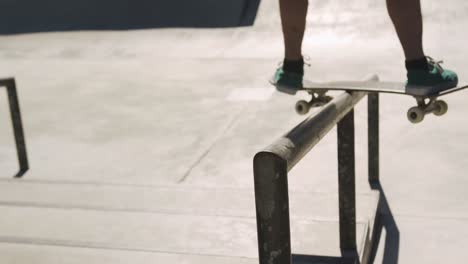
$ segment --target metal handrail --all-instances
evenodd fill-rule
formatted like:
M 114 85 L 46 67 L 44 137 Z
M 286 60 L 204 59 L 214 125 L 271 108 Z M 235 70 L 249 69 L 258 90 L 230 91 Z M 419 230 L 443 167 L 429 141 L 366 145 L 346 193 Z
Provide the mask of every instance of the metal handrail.
M 26 146 L 23 127 L 20 109 L 19 102 L 17 94 L 16 83 L 14 78 L 9 78 L 5 79 L 0 79 L 0 87 L 6 87 L 8 98 L 12 123 L 13 126 L 19 166 L 20 167 L 19 171 L 15 176 L 16 178 L 20 178 L 27 172 L 29 168 L 29 164 L 27 155 Z
M 259 264 L 291 264 L 291 247 L 288 184 L 288 172 L 337 124 L 338 126 L 338 154 L 340 233 L 340 247 L 343 252 L 356 250 L 356 222 L 354 134 L 354 106 L 368 93 L 362 92 L 345 92 L 323 107 L 320 111 L 309 117 L 286 134 L 262 151 L 257 153 L 254 158 L 254 174 L 259 260 Z M 377 93 L 370 93 L 368 97 L 369 129 L 369 182 L 378 182 L 378 173 L 379 167 L 378 152 L 379 102 Z
M 349 112 L 353 109 L 354 105 L 358 103 L 367 93 L 361 92 L 353 92 L 351 93 L 344 93 L 334 99 L 318 112 L 306 119 L 290 131 L 285 135 L 269 146 L 264 151 L 257 153 L 256 158 L 260 158 L 264 152 L 273 153 L 288 162 L 288 171 L 292 169 L 303 157 Z

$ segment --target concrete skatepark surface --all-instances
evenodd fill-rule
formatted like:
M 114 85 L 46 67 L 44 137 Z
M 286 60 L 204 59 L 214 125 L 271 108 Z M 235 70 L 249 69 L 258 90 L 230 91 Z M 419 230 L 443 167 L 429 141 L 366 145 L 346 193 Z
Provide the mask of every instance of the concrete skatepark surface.
M 266 82 L 281 59 L 282 45 L 277 3 L 262 1 L 254 27 L 226 29 L 162 29 L 127 31 L 91 31 L 31 34 L 0 37 L 0 74 L 17 78 L 31 168 L 23 180 L 11 180 L 17 169 L 13 137 L 4 90 L 0 90 L 0 263 L 180 263 L 256 263 L 257 251 L 254 212 L 252 162 L 253 155 L 305 118 L 294 114 L 293 107 L 298 98 L 276 93 Z M 392 243 L 390 234 L 383 233 L 376 263 L 459 263 L 468 257 L 466 250 L 468 212 L 466 171 L 468 158 L 465 142 L 468 132 L 465 120 L 467 93 L 448 95 L 449 113 L 441 118 L 430 116 L 420 125 L 412 125 L 406 119 L 406 110 L 415 103 L 410 97 L 394 95 L 381 95 L 381 174 L 382 184 L 400 234 L 398 243 Z M 404 80 L 403 56 L 382 2 L 363 0 L 342 4 L 338 1 L 318 1 L 311 4 L 304 53 L 311 57 L 307 74 L 321 80 L 358 79 L 370 73 L 377 73 L 385 80 Z M 338 255 L 336 135 L 332 132 L 291 172 L 290 189 L 293 224 L 293 253 Z M 460 0 L 447 4 L 427 0 L 423 4 L 425 19 L 425 48 L 428 55 L 446 60 L 446 66 L 456 70 L 463 79 L 468 67 L 465 61 L 464 48 L 467 4 Z M 358 222 L 363 223 L 359 213 L 367 210 L 365 200 L 369 195 L 366 165 L 366 104 L 362 102 L 356 107 Z M 385 251 L 386 234 L 393 248 Z

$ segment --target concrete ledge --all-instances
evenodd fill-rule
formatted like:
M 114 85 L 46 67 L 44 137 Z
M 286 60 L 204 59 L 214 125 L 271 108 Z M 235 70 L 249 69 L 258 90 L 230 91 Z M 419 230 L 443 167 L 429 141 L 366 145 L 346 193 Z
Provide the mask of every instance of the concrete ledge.
M 172 263 L 177 263 L 204 264 L 208 263 L 225 264 L 257 264 L 258 260 L 250 258 L 240 258 L 216 256 L 209 256 L 194 254 L 174 254 L 161 252 L 135 251 L 111 250 L 107 250 L 92 248 L 85 248 L 43 245 L 4 243 L 0 243 L 0 259 L 5 263 L 28 264 L 32 263 L 41 264 L 80 264 L 84 263 L 95 264 L 101 263 L 112 264 L 125 264 Z
M 2 261 L 20 263 L 75 263 L 107 263 L 118 256 L 122 257 L 121 264 L 124 260 L 135 259 L 132 263 L 159 262 L 215 263 L 257 263 L 256 225 L 251 191 L 247 189 L 206 189 L 167 187 L 135 188 L 131 187 L 53 184 L 8 181 L 0 182 L 0 253 Z M 337 198 L 333 195 L 318 193 L 292 193 L 291 201 L 293 249 L 294 254 L 340 257 L 337 212 Z M 374 193 L 358 195 L 358 243 L 360 252 L 364 252 L 367 246 L 366 242 L 377 197 Z
M 161 186 L 157 187 L 153 186 L 143 187 L 111 185 L 61 183 L 45 182 L 30 180 L 25 181 L 8 180 L 0 182 L 0 205 L 15 207 L 26 207 L 67 209 L 80 209 L 84 210 L 162 213 L 176 213 L 231 216 L 236 217 L 255 217 L 254 196 L 252 189 L 230 188 L 203 188 L 191 187 Z M 322 221 L 338 221 L 338 195 L 333 193 L 309 192 L 290 190 L 290 208 L 292 218 L 304 219 L 304 218 Z M 367 221 L 377 205 L 378 194 L 374 192 L 358 194 L 357 213 L 357 221 Z

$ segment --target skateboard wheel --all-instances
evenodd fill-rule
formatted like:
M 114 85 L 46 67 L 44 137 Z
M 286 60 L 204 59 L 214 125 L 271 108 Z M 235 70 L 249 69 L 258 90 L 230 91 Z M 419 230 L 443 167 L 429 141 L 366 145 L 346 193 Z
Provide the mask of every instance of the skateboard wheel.
M 307 114 L 309 112 L 310 106 L 308 102 L 304 100 L 301 100 L 296 103 L 295 109 L 298 114 L 303 115 Z
M 410 122 L 415 124 L 423 121 L 425 114 L 425 112 L 421 109 L 418 107 L 413 107 L 411 108 L 410 108 L 407 114 L 408 119 Z
M 439 116 L 441 116 L 447 113 L 448 109 L 448 106 L 446 102 L 441 100 L 439 100 L 435 102 L 435 110 L 433 111 L 434 115 Z

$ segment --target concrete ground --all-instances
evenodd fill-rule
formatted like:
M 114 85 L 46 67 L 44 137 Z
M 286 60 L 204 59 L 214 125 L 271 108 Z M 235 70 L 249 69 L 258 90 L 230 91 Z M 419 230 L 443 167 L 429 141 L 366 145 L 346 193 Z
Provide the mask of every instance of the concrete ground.
M 252 159 L 255 154 L 305 118 L 294 114 L 293 107 L 298 98 L 276 93 L 266 82 L 283 56 L 277 4 L 263 1 L 254 27 L 237 29 L 164 29 L 118 32 L 77 32 L 32 34 L 0 37 L 0 77 L 14 76 L 17 80 L 31 168 L 23 180 L 11 180 L 17 169 L 12 129 L 9 120 L 5 90 L 0 90 L 0 263 L 258 263 L 254 213 Z M 450 110 L 443 118 L 429 116 L 422 124 L 412 125 L 406 119 L 406 110 L 416 103 L 409 96 L 381 95 L 381 171 L 382 185 L 393 216 L 384 219 L 390 228 L 383 232 L 375 263 L 458 263 L 467 258 L 468 218 L 467 186 L 468 151 L 465 143 L 468 139 L 468 126 L 465 121 L 468 93 L 460 92 L 446 97 Z M 311 57 L 307 75 L 319 81 L 361 78 L 370 73 L 378 73 L 383 80 L 404 80 L 403 56 L 382 1 L 361 0 L 344 5 L 337 1 L 311 3 L 309 25 L 303 51 Z M 333 131 L 291 171 L 290 185 L 294 253 L 326 255 L 338 255 L 336 135 Z M 468 66 L 464 61 L 464 48 L 467 4 L 461 1 L 444 5 L 435 1 L 424 1 L 425 48 L 428 55 L 446 60 L 445 66 L 457 70 L 463 82 Z M 366 104 L 362 102 L 356 107 L 357 151 L 358 232 L 362 230 L 368 205 L 364 201 L 368 198 L 366 136 Z

